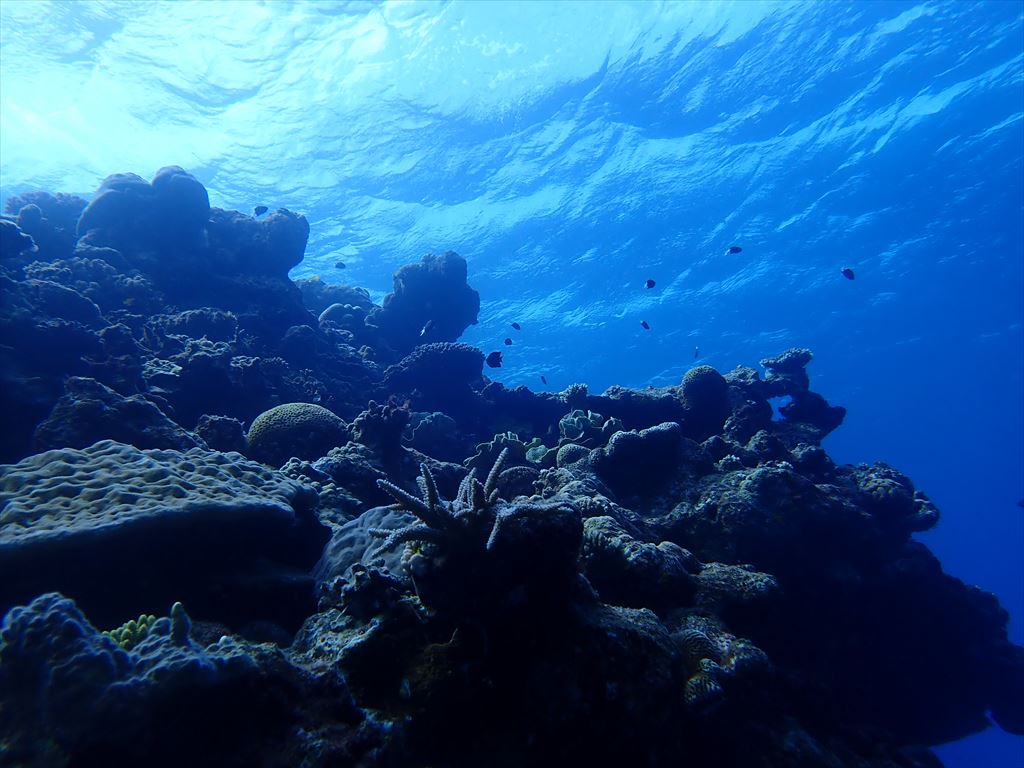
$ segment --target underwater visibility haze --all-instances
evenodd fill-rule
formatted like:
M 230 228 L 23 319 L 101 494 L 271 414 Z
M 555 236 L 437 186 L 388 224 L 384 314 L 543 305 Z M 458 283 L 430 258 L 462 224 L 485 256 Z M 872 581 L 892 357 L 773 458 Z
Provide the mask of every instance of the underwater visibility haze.
M 1024 2 L 317 2 L 67 2 L 2 0 L 0 29 L 0 614 L 0 765 L 119 765 L 130 759 L 216 765 L 616 765 L 929 767 L 1024 766 Z

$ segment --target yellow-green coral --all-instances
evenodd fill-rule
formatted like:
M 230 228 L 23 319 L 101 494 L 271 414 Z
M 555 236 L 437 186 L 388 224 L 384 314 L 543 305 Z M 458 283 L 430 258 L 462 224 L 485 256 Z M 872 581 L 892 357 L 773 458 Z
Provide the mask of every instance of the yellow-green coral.
M 165 636 L 169 635 L 174 643 L 179 646 L 187 644 L 192 624 L 181 602 L 175 602 L 171 608 L 169 618 L 158 618 L 151 614 L 144 614 L 114 629 L 102 632 L 104 636 L 108 637 L 124 650 L 130 651 L 145 639 L 152 631 Z
M 130 620 L 119 627 L 102 633 L 111 639 L 124 650 L 131 650 L 146 637 L 157 619 L 154 615 L 144 614 L 135 619 Z

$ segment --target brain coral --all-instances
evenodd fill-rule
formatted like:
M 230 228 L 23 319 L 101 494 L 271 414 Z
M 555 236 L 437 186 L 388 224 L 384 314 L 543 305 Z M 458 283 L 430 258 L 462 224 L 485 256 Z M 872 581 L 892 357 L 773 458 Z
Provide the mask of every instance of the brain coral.
M 349 435 L 345 422 L 323 406 L 307 403 L 287 403 L 270 409 L 257 416 L 250 426 L 247 436 L 250 457 L 279 467 L 292 457 L 308 460 L 315 460 L 325 455 L 330 449 L 348 442 Z

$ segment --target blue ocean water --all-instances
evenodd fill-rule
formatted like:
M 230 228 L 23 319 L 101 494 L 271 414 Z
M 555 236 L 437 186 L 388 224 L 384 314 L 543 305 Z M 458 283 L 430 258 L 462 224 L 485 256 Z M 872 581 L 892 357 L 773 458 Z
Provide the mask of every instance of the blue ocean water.
M 312 228 L 305 259 L 292 275 L 363 286 L 378 300 L 390 289 L 393 270 L 429 251 L 456 250 L 469 261 L 469 283 L 482 294 L 480 321 L 461 339 L 489 351 L 504 349 L 505 366 L 487 373 L 503 383 L 558 391 L 573 382 L 637 387 L 674 383 L 698 361 L 726 371 L 797 345 L 813 350 L 812 387 L 849 414 L 825 445 L 837 462 L 886 461 L 910 476 L 943 511 L 941 525 L 921 537 L 954 575 L 995 593 L 1011 614 L 1011 638 L 1024 638 L 1024 362 L 1024 4 L 1017 2 L 692 3 L 28 2 L 0 2 L 0 198 L 35 189 L 89 194 L 108 173 L 131 170 L 149 179 L 158 167 L 179 163 L 206 185 L 214 205 L 246 211 L 257 203 L 304 212 Z M 938 751 L 949 767 L 1024 765 L 1023 740 L 993 730 Z M 523 326 L 507 350 L 502 343 L 513 320 Z

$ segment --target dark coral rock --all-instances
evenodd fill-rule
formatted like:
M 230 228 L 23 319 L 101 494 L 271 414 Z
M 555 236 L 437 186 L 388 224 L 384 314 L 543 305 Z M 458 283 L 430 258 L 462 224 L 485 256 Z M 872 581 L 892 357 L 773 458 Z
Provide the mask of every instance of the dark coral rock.
M 524 386 L 509 389 L 499 382 L 489 381 L 481 392 L 481 396 L 489 405 L 487 412 L 490 423 L 483 431 L 493 433 L 504 431 L 520 431 L 526 434 L 544 436 L 551 433 L 552 427 L 566 411 L 566 406 L 562 397 L 556 394 L 546 393 L 536 393 Z
M 592 451 L 591 464 L 598 475 L 617 494 L 628 496 L 649 496 L 659 491 L 679 465 L 682 457 L 681 429 L 678 423 L 668 422 L 639 431 L 621 431 L 614 434 L 606 447 Z
M 702 560 L 729 563 L 751 563 L 774 574 L 822 574 L 831 562 L 875 556 L 869 543 L 877 531 L 870 525 L 863 525 L 855 508 L 794 472 L 791 467 L 766 464 L 752 470 L 745 469 L 706 477 L 700 483 L 700 497 L 693 502 L 684 501 L 657 524 L 664 527 L 662 535 L 694 551 Z
M 181 232 L 199 232 L 204 228 L 210 215 L 209 197 L 204 186 L 190 174 L 178 166 L 167 166 L 158 170 L 151 182 L 157 201 L 165 210 L 164 223 L 168 231 L 172 229 Z
M 586 405 L 589 397 L 588 386 L 584 383 L 572 383 L 560 394 L 566 405 L 571 410 L 586 410 Z
M 227 343 L 179 336 L 166 338 L 159 357 L 150 358 L 143 364 L 143 376 L 151 393 L 164 397 L 172 406 L 176 420 L 185 424 L 193 424 L 203 412 L 213 411 L 228 415 L 238 415 L 236 410 L 244 400 L 233 385 L 232 350 Z
M 0 728 L 7 736 L 4 756 L 21 765 L 178 765 L 198 759 L 203 765 L 232 765 L 347 764 L 382 741 L 379 727 L 366 722 L 339 675 L 326 670 L 312 674 L 268 646 L 251 646 L 227 637 L 205 647 L 189 637 L 187 613 L 178 604 L 168 617 L 156 619 L 146 636 L 128 653 L 96 630 L 72 601 L 53 593 L 40 596 L 28 606 L 14 609 L 6 616 L 0 635 Z
M 36 247 L 32 237 L 27 234 L 13 221 L 6 219 L 0 218 L 0 258 L 7 267 L 18 257 L 27 252 L 34 252 Z
M 717 435 L 715 435 L 702 442 L 701 447 L 707 457 L 716 462 L 731 454 L 736 453 L 738 446 L 732 441 Z
M 160 170 L 151 185 L 131 173 L 108 177 L 79 221 L 80 246 L 107 246 L 120 251 L 129 267 L 136 270 L 180 309 L 211 307 L 232 312 L 238 317 L 239 327 L 261 338 L 277 341 L 291 325 L 315 325 L 315 319 L 303 306 L 300 290 L 287 278 L 287 271 L 302 259 L 310 228 L 304 217 L 281 209 L 258 221 L 246 215 L 209 208 L 206 191 L 199 182 L 178 167 L 171 167 Z
M 144 350 L 136 340 L 130 328 L 123 324 L 117 323 L 108 326 L 101 330 L 99 335 L 104 353 L 110 357 L 137 357 Z
M 539 470 L 533 467 L 523 466 L 515 466 L 504 470 L 499 476 L 497 486 L 500 495 L 505 498 L 513 499 L 520 496 L 531 496 L 534 492 L 535 484 L 540 474 Z
M 195 432 L 211 449 L 223 452 L 231 452 L 244 453 L 247 447 L 245 434 L 242 422 L 237 419 L 225 416 L 203 414 L 199 419 L 196 426 Z
M 259 415 L 252 423 L 247 434 L 248 454 L 261 461 L 279 467 L 293 456 L 301 459 L 314 460 L 325 455 L 333 448 L 349 441 L 349 430 L 344 421 L 322 406 L 309 403 L 287 403 L 273 408 Z
M 686 679 L 680 676 L 679 652 L 668 631 L 650 611 L 590 603 L 555 617 L 536 616 L 506 624 L 503 631 L 487 631 L 468 623 L 452 631 L 447 626 L 431 627 L 415 616 L 381 620 L 357 635 L 359 642 L 345 642 L 340 662 L 358 698 L 381 712 L 411 715 L 406 733 L 406 765 L 494 765 L 494 756 L 500 751 L 500 765 L 628 765 L 640 751 L 649 766 L 672 765 L 679 754 L 688 754 L 679 739 L 680 692 Z M 468 728 L 476 735 L 469 741 L 462 737 Z
M 65 383 L 65 394 L 55 405 L 49 416 L 36 429 L 33 436 L 33 448 L 38 451 L 60 448 L 85 448 L 100 440 L 108 439 L 133 445 L 138 448 L 170 448 L 181 450 L 203 446 L 202 441 L 195 438 L 170 419 L 153 403 L 137 394 L 126 398 L 94 379 L 71 376 Z
M 735 406 L 732 412 L 723 425 L 722 433 L 734 442 L 744 444 L 758 431 L 770 429 L 772 425 L 772 419 L 773 413 L 771 405 L 765 400 L 745 400 Z
M 102 327 L 105 323 L 96 304 L 73 290 L 49 281 L 33 279 L 27 279 L 22 285 L 30 300 L 42 314 L 95 328 Z
M 135 173 L 116 173 L 108 176 L 102 181 L 92 200 L 81 215 L 77 224 L 77 233 L 80 238 L 90 232 L 98 232 L 97 239 L 112 241 L 119 230 L 130 226 L 141 230 L 139 219 L 149 205 L 153 197 L 153 190 L 149 183 Z
M 366 409 L 358 415 L 351 425 L 353 439 L 360 443 L 377 451 L 385 464 L 390 464 L 398 459 L 402 451 L 402 437 L 410 418 L 410 411 L 408 403 L 401 404 L 392 397 L 387 403 L 379 404 L 371 400 Z
M 60 194 L 54 195 L 44 192 L 31 192 L 7 199 L 5 206 L 6 214 L 17 216 L 16 221 L 21 230 L 31 236 L 38 248 L 35 258 L 42 261 L 51 261 L 69 257 L 74 248 L 77 237 L 76 230 L 77 220 L 87 204 L 85 200 L 74 195 Z
M 220 341 L 229 342 L 234 341 L 238 326 L 238 320 L 233 313 L 209 307 L 185 311 L 172 315 L 151 317 L 148 323 L 160 326 L 162 333 L 184 335 L 196 339 L 206 338 L 211 341 Z
M 681 388 L 684 403 L 687 411 L 683 426 L 686 436 L 698 441 L 704 440 L 711 435 L 721 432 L 724 423 L 731 413 L 729 386 L 725 379 L 712 366 L 699 366 L 687 372 L 682 381 Z
M 809 388 L 809 378 L 805 369 L 814 357 L 811 351 L 803 348 L 792 348 L 779 355 L 763 359 L 759 363 L 769 372 L 765 382 L 768 397 L 776 397 L 788 395 L 792 396 L 799 392 L 806 392 Z
M 321 277 L 316 276 L 311 278 L 302 278 L 294 281 L 301 291 L 305 306 L 314 314 L 319 316 L 329 308 L 335 304 L 347 306 L 360 311 L 364 314 L 375 306 L 370 298 L 367 289 L 353 286 L 331 284 L 323 281 Z
M 298 368 L 316 368 L 320 355 L 329 353 L 331 346 L 326 337 L 311 326 L 305 325 L 296 325 L 287 329 L 278 346 L 278 354 L 291 365 Z
M 583 527 L 578 509 L 564 498 L 550 500 L 520 499 L 510 503 L 499 498 L 497 484 L 505 457 L 504 450 L 483 484 L 476 480 L 474 471 L 465 477 L 453 502 L 442 500 L 433 476 L 425 464 L 421 469 L 421 499 L 383 480 L 380 484 L 402 508 L 416 516 L 417 521 L 399 529 L 378 531 L 383 540 L 381 552 L 410 541 L 420 544 L 408 560 L 408 570 L 425 605 L 453 619 L 493 620 L 516 612 L 541 612 L 570 604 L 578 597 L 577 565 Z
M 378 487 L 378 481 L 387 478 L 387 474 L 381 464 L 379 455 L 375 450 L 359 443 L 350 442 L 340 447 L 331 449 L 327 454 L 313 463 L 314 469 L 327 475 L 333 483 L 359 499 L 364 507 L 376 506 L 386 503 L 390 497 Z
M 419 264 L 406 264 L 395 273 L 393 292 L 386 296 L 381 307 L 371 311 L 366 322 L 379 328 L 382 340 L 398 355 L 406 355 L 424 340 L 431 342 L 455 342 L 469 325 L 476 324 L 480 306 L 479 294 L 467 285 L 467 265 L 465 259 L 449 250 L 439 256 L 428 253 Z M 424 339 L 420 334 L 428 322 L 433 322 L 428 338 Z
M 165 279 L 159 284 L 164 293 L 181 308 L 193 308 L 212 307 L 233 313 L 238 319 L 238 329 L 254 337 L 262 350 L 279 343 L 287 331 L 294 326 L 316 326 L 316 318 L 303 307 L 300 292 L 287 277 L 278 275 L 252 274 L 242 271 L 235 272 L 205 274 L 201 281 L 189 276 L 176 274 Z M 244 270 L 245 261 L 237 269 Z
M 762 400 L 768 397 L 767 389 L 757 370 L 746 366 L 738 366 L 723 375 L 730 387 L 737 389 L 746 397 L 758 400 Z
M 619 419 L 625 429 L 638 430 L 668 422 L 681 422 L 685 420 L 687 411 L 675 388 L 650 389 L 639 391 L 617 386 L 611 386 L 600 396 L 587 396 L 583 404 L 578 404 L 576 407 L 590 410 Z
M 404 596 L 404 583 L 386 570 L 357 562 L 349 568 L 345 578 L 336 578 L 323 588 L 320 603 L 321 610 L 331 605 L 343 607 L 348 614 L 360 620 L 367 621 L 391 608 Z
M 105 358 L 101 340 L 95 329 L 78 321 L 49 316 L 44 307 L 52 303 L 58 311 L 63 311 L 55 297 L 65 290 L 54 284 L 32 285 L 0 276 L 0 355 L 0 460 L 16 460 L 30 452 L 32 430 L 46 416 L 63 393 L 63 377 L 70 375 L 92 375 L 96 362 Z M 91 318 L 96 308 L 76 294 L 79 300 L 68 313 Z
M 332 535 L 313 571 L 322 595 L 330 602 L 332 596 L 338 596 L 341 585 L 337 583 L 340 578 L 343 582 L 351 578 L 350 569 L 361 566 L 377 568 L 383 567 L 395 576 L 404 576 L 401 550 L 379 552 L 380 538 L 372 532 L 383 529 L 399 529 L 413 523 L 415 518 L 411 513 L 388 506 L 373 506 L 363 509 L 359 515 L 335 527 Z
M 365 309 L 348 304 L 334 303 L 321 312 L 317 318 L 320 328 L 325 331 L 330 328 L 340 331 L 341 335 L 347 337 L 346 342 L 354 346 L 358 344 L 377 344 L 376 330 L 365 325 L 365 319 L 368 313 Z
M 170 248 L 197 247 L 202 244 L 210 211 L 208 195 L 200 182 L 178 166 L 169 166 L 159 170 L 150 184 L 135 174 L 116 174 L 106 177 L 78 221 L 77 230 L 79 237 L 85 237 L 90 245 L 113 247 L 123 253 L 139 257 L 149 266 L 158 267 L 158 260 L 142 252 L 164 253 Z
M 752 566 L 734 565 L 713 562 L 701 565 L 694 578 L 695 588 L 697 593 L 695 601 L 698 606 L 722 616 L 735 616 L 737 607 L 741 609 L 752 603 L 762 603 L 778 594 L 779 584 L 776 578 L 770 574 L 754 570 Z
M 859 465 L 842 471 L 856 486 L 859 503 L 868 514 L 872 515 L 878 526 L 908 533 L 926 531 L 939 521 L 939 512 L 926 495 L 916 490 L 909 478 L 881 462 L 870 465 Z
M 672 542 L 651 543 L 637 540 L 611 517 L 607 516 L 588 517 L 584 522 L 583 566 L 585 575 L 598 591 L 603 601 L 619 605 L 650 608 L 657 611 L 688 604 L 695 592 L 695 584 L 692 575 L 700 570 L 700 564 L 692 554 Z
M 580 464 L 580 462 L 589 462 L 591 454 L 591 450 L 582 445 L 570 442 L 560 447 L 556 453 L 556 467 L 561 468 L 573 467 Z
M 777 437 L 766 430 L 762 430 L 754 434 L 744 448 L 756 458 L 757 463 L 764 463 L 774 461 L 784 461 L 788 462 L 793 458 L 784 443 Z
M 58 590 L 78 600 L 98 620 L 115 625 L 178 599 L 191 605 L 198 615 L 235 626 L 263 619 L 293 630 L 314 608 L 311 579 L 307 575 L 329 537 L 312 512 L 317 495 L 310 489 L 237 454 L 223 454 L 196 448 L 187 451 L 147 450 L 103 440 L 87 448 L 46 451 L 0 469 L 0 610 L 47 590 Z
M 118 311 L 151 314 L 164 310 L 163 298 L 147 279 L 125 265 L 118 252 L 108 249 L 84 246 L 77 249 L 73 257 L 49 262 L 36 262 L 27 266 L 25 270 L 26 277 L 50 281 L 72 289 L 96 304 L 107 317 Z
M 309 224 L 304 216 L 282 209 L 278 210 L 259 220 L 238 212 L 213 208 L 210 212 L 207 228 L 214 270 L 223 275 L 256 275 L 287 279 L 287 272 L 302 261 L 309 234 Z M 297 286 L 291 284 L 302 304 L 302 296 Z
M 384 374 L 384 383 L 393 394 L 417 394 L 412 400 L 417 409 L 441 410 L 459 421 L 457 414 L 464 413 L 468 401 L 478 399 L 469 386 L 480 381 L 482 374 L 484 355 L 479 349 L 462 343 L 432 343 L 420 346 L 398 363 L 389 367 Z
M 442 461 L 461 463 L 462 459 L 474 450 L 474 441 L 461 432 L 456 421 L 442 412 L 412 412 L 410 418 L 410 428 L 407 432 L 406 442 L 411 447 L 422 453 L 436 458 Z
M 819 441 L 840 426 L 846 415 L 846 408 L 839 406 L 830 406 L 822 396 L 813 392 L 806 391 L 794 393 L 790 402 L 780 407 L 780 413 L 785 421 L 812 428 L 809 438 Z
M 824 449 L 817 445 L 799 444 L 790 453 L 794 465 L 800 473 L 818 482 L 829 481 L 833 479 L 836 467 Z
M 997 725 L 1005 731 L 1017 736 L 1024 736 L 1024 695 L 1020 692 L 1024 690 L 1024 647 L 1005 643 L 998 646 L 994 653 L 994 673 L 990 678 L 992 688 L 990 702 L 990 716 Z
M 859 723 L 888 732 L 896 743 L 932 745 L 955 740 L 988 727 L 986 712 L 1021 713 L 1024 702 L 1020 680 L 1024 650 L 1007 642 L 1007 615 L 993 596 L 942 573 L 938 560 L 922 545 L 911 540 L 899 554 L 881 567 L 863 569 L 856 581 L 847 580 L 846 589 L 837 589 L 834 582 L 792 581 L 782 584 L 789 598 L 773 602 L 752 635 L 750 625 L 746 630 L 778 665 L 798 670 L 808 705 L 819 714 L 850 724 Z M 812 637 L 814 627 L 837 627 L 840 631 Z

